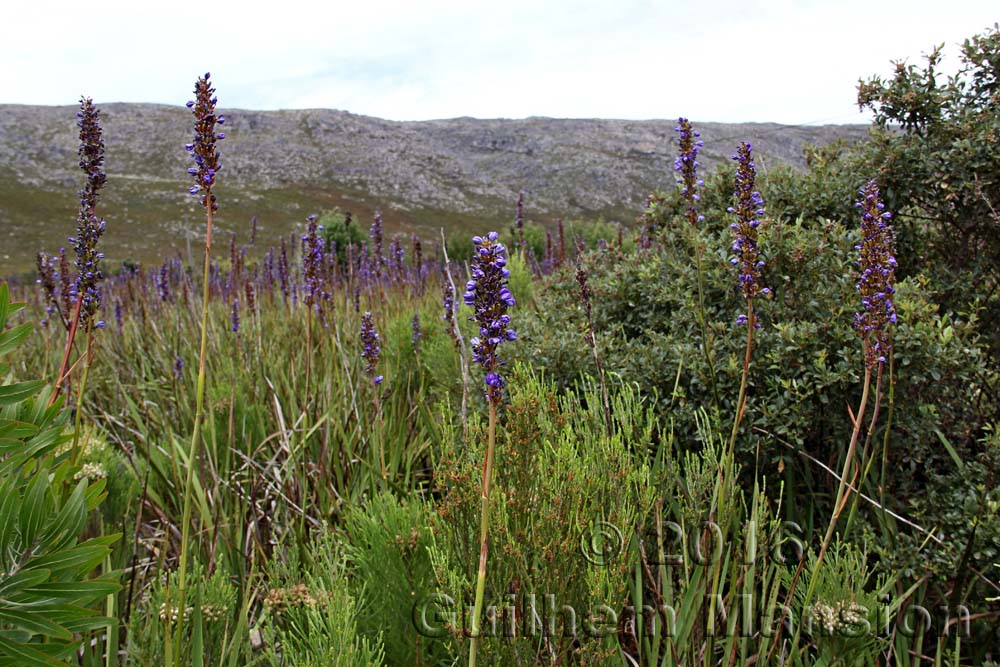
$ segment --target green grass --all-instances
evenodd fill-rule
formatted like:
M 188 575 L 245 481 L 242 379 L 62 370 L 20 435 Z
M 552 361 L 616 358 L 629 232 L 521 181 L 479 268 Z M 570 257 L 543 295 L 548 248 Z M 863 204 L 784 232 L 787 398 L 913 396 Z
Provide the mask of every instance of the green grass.
M 222 205 L 216 221 L 215 243 L 224 246 L 234 232 L 244 244 L 249 240 L 252 216 L 259 217 L 258 246 L 268 247 L 302 228 L 307 215 L 337 208 L 353 213 L 355 222 L 367 232 L 375 209 L 380 207 L 388 233 L 414 233 L 427 240 L 438 240 L 442 229 L 451 234 L 469 235 L 483 225 L 503 226 L 513 220 L 513 211 L 505 217 L 503 203 L 495 202 L 496 217 L 465 215 L 442 209 L 398 207 L 387 201 L 376 201 L 366 193 L 331 183 L 328 187 L 289 185 L 283 188 L 234 190 L 221 183 L 217 192 Z M 102 244 L 107 266 L 114 267 L 127 260 L 153 266 L 167 256 L 179 255 L 188 260 L 188 249 L 197 260 L 205 223 L 195 198 L 188 195 L 183 183 L 127 179 L 113 173 L 108 175 L 108 193 L 102 198 L 101 215 L 109 222 Z M 37 252 L 56 253 L 74 231 L 76 216 L 76 200 L 71 189 L 20 183 L 12 170 L 0 168 L 0 191 L 3 249 L 0 253 L 0 278 L 24 273 L 31 281 Z

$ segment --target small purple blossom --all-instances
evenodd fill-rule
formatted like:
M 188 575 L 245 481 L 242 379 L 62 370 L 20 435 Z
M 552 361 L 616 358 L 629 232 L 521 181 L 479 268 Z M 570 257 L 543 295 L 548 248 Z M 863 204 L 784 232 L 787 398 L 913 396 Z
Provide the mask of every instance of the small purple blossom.
M 185 365 L 181 356 L 177 355 L 175 358 L 174 366 L 173 370 L 175 378 L 180 379 L 183 374 L 183 370 Z

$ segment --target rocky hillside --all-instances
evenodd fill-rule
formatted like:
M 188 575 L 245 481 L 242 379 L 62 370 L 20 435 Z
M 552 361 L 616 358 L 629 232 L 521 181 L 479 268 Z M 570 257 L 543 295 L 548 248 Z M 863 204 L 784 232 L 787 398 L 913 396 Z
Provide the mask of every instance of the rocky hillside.
M 259 215 L 265 242 L 291 230 L 309 213 L 338 206 L 365 217 L 381 207 L 391 228 L 407 230 L 473 229 L 511 219 L 518 190 L 526 191 L 529 218 L 545 222 L 557 217 L 635 219 L 648 192 L 671 185 L 675 137 L 672 120 L 629 121 L 534 118 L 519 120 L 483 120 L 467 118 L 420 122 L 394 122 L 332 110 L 259 111 L 223 110 L 227 118 L 219 192 L 221 229 L 244 230 L 250 215 Z M 183 250 L 188 239 L 197 240 L 200 216 L 188 192 L 187 155 L 181 146 L 190 139 L 191 114 L 183 107 L 130 104 L 101 105 L 107 144 L 108 183 L 101 214 L 109 221 L 107 243 L 109 258 L 153 259 L 172 248 Z M 0 106 L 0 275 L 27 268 L 38 249 L 55 249 L 73 230 L 75 194 L 83 178 L 76 165 L 75 107 Z M 801 166 L 803 144 L 864 137 L 864 126 L 798 126 L 698 123 L 706 143 L 703 162 L 710 168 L 727 158 L 739 140 L 753 140 L 763 166 L 779 163 Z

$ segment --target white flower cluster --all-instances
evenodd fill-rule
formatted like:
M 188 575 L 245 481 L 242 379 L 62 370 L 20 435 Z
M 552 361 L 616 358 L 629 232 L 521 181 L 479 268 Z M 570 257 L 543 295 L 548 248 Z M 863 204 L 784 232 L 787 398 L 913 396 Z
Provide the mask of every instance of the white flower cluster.
M 165 621 L 169 619 L 172 623 L 176 623 L 178 619 L 178 607 L 170 605 L 169 609 L 165 603 L 160 605 L 159 614 L 160 621 Z M 184 609 L 184 619 L 186 623 L 193 612 L 193 607 L 189 606 Z
M 101 463 L 94 462 L 84 463 L 78 472 L 74 474 L 74 479 L 77 480 L 85 478 L 92 479 L 104 478 L 107 477 L 107 473 L 104 467 Z
M 216 621 L 222 619 L 226 612 L 225 608 L 219 605 L 205 604 L 201 606 L 201 611 L 204 619 L 210 622 Z M 159 614 L 160 621 L 165 621 L 169 619 L 171 623 L 176 623 L 178 619 L 178 609 L 175 605 L 168 608 L 165 603 L 160 605 Z M 194 607 L 190 606 L 185 608 L 184 615 L 185 623 L 189 621 L 194 611 Z
M 821 601 L 814 604 L 812 610 L 812 617 L 818 622 L 823 633 L 829 636 L 854 629 L 864 624 L 867 618 L 868 610 L 854 601 L 843 600 L 832 605 Z

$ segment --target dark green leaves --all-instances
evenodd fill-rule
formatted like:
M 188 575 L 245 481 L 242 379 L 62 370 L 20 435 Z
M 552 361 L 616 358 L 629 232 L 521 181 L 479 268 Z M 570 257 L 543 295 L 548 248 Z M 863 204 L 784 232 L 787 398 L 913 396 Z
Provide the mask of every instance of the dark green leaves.
M 49 406 L 50 394 L 42 380 L 15 381 L 8 377 L 0 388 L 0 513 L 0 665 L 66 665 L 79 646 L 81 634 L 114 622 L 101 616 L 91 607 L 120 588 L 115 577 L 91 578 L 94 571 L 104 560 L 118 535 L 79 541 L 86 528 L 86 515 L 104 499 L 104 480 L 91 484 L 84 478 L 71 487 L 65 480 L 76 472 L 57 462 L 56 449 L 66 441 L 59 403 Z M 13 350 L 30 335 L 31 325 L 27 323 L 5 331 L 6 318 L 21 307 L 10 303 L 8 285 L 0 283 L 0 358 Z M 9 371 L 0 367 L 0 378 Z

